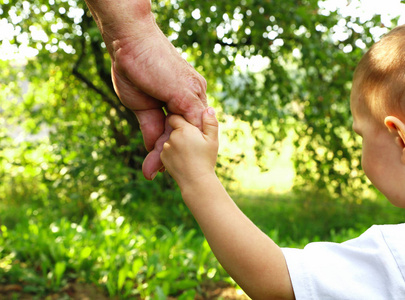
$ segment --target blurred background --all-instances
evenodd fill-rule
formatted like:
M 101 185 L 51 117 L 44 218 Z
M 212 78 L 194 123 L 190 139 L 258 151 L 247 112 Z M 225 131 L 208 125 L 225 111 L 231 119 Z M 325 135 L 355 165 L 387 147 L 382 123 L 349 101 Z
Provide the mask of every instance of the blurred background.
M 166 172 L 151 182 L 144 180 L 140 166 L 146 154 L 136 117 L 119 102 L 112 88 L 109 57 L 100 34 L 83 0 L 0 0 L 0 299 L 245 299 L 243 293 L 217 263 L 193 218 L 183 203 L 178 188 Z M 261 229 L 283 247 L 302 247 L 309 242 L 323 240 L 340 242 L 357 236 L 372 224 L 396 223 L 405 221 L 404 211 L 391 206 L 370 184 L 361 170 L 361 139 L 353 133 L 349 103 L 352 75 L 357 63 L 368 48 L 392 28 L 405 22 L 405 1 L 349 0 L 244 0 L 238 1 L 152 0 L 158 24 L 181 55 L 207 79 L 209 104 L 216 109 L 221 123 L 220 150 L 217 172 L 237 204 Z

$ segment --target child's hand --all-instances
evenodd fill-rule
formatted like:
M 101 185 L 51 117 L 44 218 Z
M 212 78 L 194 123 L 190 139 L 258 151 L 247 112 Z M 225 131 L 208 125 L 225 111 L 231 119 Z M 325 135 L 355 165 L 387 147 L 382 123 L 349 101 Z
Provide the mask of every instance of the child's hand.
M 203 133 L 196 127 L 187 122 L 181 115 L 170 115 L 168 122 L 173 129 L 169 139 L 164 145 L 161 155 L 161 159 L 165 167 L 181 188 L 191 183 L 197 183 L 204 177 L 208 175 L 215 175 L 215 170 L 218 148 L 218 122 L 215 116 L 215 112 L 213 108 L 209 108 L 204 111 L 202 118 Z

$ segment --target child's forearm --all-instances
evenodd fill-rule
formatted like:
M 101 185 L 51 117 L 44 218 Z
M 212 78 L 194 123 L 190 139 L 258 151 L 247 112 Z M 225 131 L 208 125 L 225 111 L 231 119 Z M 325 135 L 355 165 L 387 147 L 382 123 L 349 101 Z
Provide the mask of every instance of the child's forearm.
M 252 299 L 295 299 L 285 260 L 280 248 L 245 216 L 229 196 L 217 177 L 214 175 L 203 178 L 198 182 L 192 183 L 181 188 L 183 199 L 199 224 L 212 250 L 223 267 L 229 274 L 244 290 Z

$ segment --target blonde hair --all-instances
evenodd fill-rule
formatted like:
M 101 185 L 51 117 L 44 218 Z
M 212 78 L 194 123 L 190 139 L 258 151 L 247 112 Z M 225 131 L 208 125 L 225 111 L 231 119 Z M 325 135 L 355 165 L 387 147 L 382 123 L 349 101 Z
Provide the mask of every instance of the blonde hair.
M 360 61 L 354 73 L 353 88 L 358 94 L 361 102 L 362 109 L 368 112 L 379 124 L 383 124 L 384 116 L 391 115 L 399 117 L 405 117 L 405 25 L 397 27 L 384 36 L 380 41 L 373 45 Z

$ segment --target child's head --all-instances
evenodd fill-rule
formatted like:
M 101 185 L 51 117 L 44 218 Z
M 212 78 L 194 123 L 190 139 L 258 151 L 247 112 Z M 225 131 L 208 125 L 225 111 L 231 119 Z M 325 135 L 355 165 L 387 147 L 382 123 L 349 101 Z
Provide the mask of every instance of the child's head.
M 405 207 L 405 26 L 401 26 L 394 29 L 377 43 L 371 47 L 361 60 L 355 72 L 351 97 L 351 107 L 354 121 L 353 128 L 356 132 L 363 136 L 363 150 L 362 165 L 366 174 L 375 186 L 395 205 Z
M 356 69 L 353 82 L 353 91 L 358 93 L 364 110 L 372 118 L 383 126 L 385 116 L 390 115 L 398 115 L 405 116 L 405 25 L 394 29 L 381 39 L 378 43 L 374 44 L 361 60 Z

